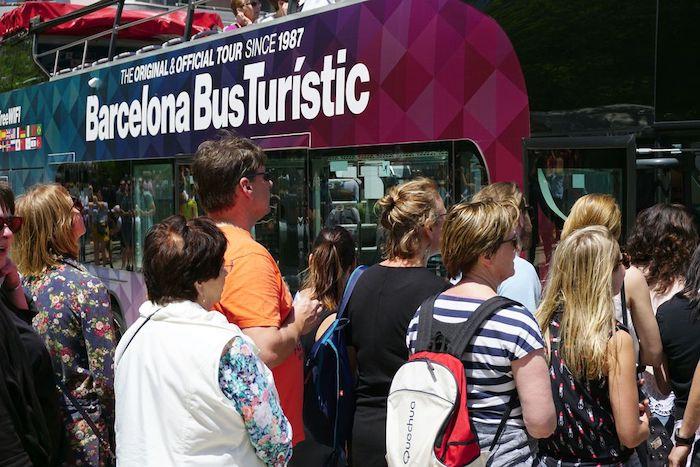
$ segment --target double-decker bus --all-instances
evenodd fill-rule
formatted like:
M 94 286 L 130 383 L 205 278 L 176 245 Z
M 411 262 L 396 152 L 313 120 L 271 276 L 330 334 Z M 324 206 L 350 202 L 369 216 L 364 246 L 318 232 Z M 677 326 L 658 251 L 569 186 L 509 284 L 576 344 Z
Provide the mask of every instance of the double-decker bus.
M 522 140 L 530 135 L 528 97 L 519 61 L 507 36 L 492 18 L 460 0 L 368 0 L 343 2 L 230 32 L 197 35 L 191 40 L 84 67 L 52 77 L 49 82 L 0 95 L 0 172 L 18 195 L 34 183 L 55 181 L 66 186 L 73 196 L 83 199 L 88 230 L 81 246 L 81 259 L 106 283 L 127 323 L 133 321 L 146 292 L 139 272 L 143 240 L 150 226 L 175 212 L 188 216 L 202 214 L 190 170 L 191 158 L 200 143 L 227 129 L 253 139 L 266 150 L 274 182 L 271 213 L 254 227 L 254 236 L 271 251 L 292 291 L 298 287 L 299 272 L 305 267 L 310 243 L 323 226 L 344 225 L 355 237 L 360 263 L 378 261 L 380 237 L 374 205 L 391 186 L 422 175 L 434 179 L 447 206 L 470 196 L 488 182 L 504 180 L 522 181 Z M 100 241 L 108 231 L 109 242 Z

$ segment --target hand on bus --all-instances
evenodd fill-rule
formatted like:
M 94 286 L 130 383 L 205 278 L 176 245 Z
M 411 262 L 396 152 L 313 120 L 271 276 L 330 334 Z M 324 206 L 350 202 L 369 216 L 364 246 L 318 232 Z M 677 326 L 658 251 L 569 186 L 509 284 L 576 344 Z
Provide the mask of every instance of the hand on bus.
M 298 330 L 300 336 L 312 331 L 318 322 L 322 311 L 322 306 L 320 302 L 313 297 L 310 288 L 299 292 L 294 303 L 293 313 L 294 315 L 293 319 Z

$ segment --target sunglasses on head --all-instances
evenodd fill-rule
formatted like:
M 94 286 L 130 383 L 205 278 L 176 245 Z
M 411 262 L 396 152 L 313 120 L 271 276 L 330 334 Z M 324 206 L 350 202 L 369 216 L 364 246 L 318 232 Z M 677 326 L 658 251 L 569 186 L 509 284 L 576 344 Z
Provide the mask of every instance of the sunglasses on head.
M 6 226 L 14 233 L 19 231 L 23 223 L 23 218 L 18 216 L 0 216 L 0 225 L 3 230 Z

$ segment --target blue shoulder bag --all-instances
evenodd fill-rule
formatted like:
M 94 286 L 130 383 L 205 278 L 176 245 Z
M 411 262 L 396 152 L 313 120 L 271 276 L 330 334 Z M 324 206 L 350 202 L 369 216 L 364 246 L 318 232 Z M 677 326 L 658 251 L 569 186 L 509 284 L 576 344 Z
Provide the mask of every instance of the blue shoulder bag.
M 317 396 L 317 402 L 322 413 L 327 417 L 328 425 L 333 428 L 333 444 L 334 452 L 327 465 L 345 465 L 347 457 L 346 452 L 346 446 L 351 434 L 354 411 L 354 376 L 351 371 L 346 344 L 344 327 L 350 322 L 345 316 L 348 302 L 358 279 L 367 266 L 359 266 L 352 273 L 347 282 L 340 305 L 337 310 L 336 318 L 329 327 L 315 343 L 306 362 Z

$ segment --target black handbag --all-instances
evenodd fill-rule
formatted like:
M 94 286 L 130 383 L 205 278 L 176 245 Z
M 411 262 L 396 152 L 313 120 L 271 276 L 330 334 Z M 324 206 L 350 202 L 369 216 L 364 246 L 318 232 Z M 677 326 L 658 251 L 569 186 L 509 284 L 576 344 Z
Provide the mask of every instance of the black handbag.
M 665 427 L 657 417 L 651 417 L 649 424 L 649 436 L 646 442 L 641 445 L 637 451 L 642 465 L 650 467 L 664 467 L 668 465 L 668 457 L 674 445 L 671 436 Z

